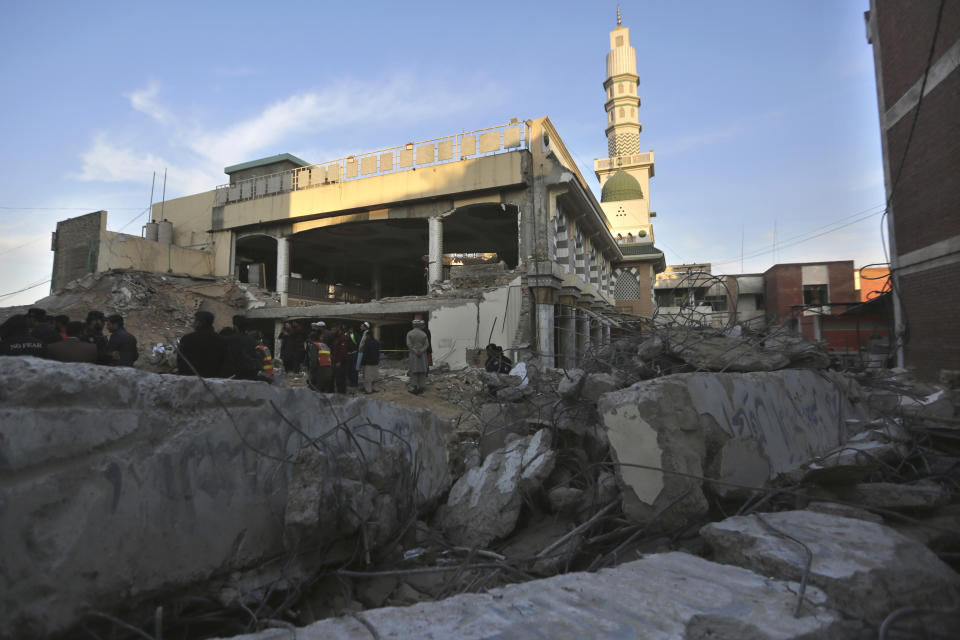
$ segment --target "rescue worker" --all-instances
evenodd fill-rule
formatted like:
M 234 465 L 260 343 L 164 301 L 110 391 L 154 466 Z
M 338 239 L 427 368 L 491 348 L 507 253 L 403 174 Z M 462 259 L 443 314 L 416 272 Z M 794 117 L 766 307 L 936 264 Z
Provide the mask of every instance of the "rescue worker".
M 408 371 L 412 388 L 408 392 L 418 395 L 424 393 L 428 368 L 427 351 L 429 347 L 429 340 L 424 329 L 425 324 L 423 320 L 415 319 L 412 323 L 413 327 L 406 335 L 406 342 L 408 350 Z
M 327 393 L 333 393 L 333 371 L 330 347 L 323 340 L 319 332 L 315 331 L 310 333 L 306 351 L 307 355 L 307 366 L 311 384 L 316 391 Z
M 262 355 L 263 363 L 262 370 L 262 374 L 268 377 L 272 380 L 274 374 L 273 359 L 270 350 L 266 345 L 262 335 L 258 335 L 258 343 L 256 348 Z
M 346 326 L 342 324 L 333 328 L 330 340 L 334 370 L 335 391 L 338 393 L 346 393 L 348 381 L 348 359 L 349 342 L 346 336 Z
M 347 382 L 350 387 L 357 387 L 359 383 L 359 370 L 358 366 L 359 340 L 356 330 L 353 327 L 346 328 L 344 333 L 347 343 L 347 353 L 346 364 Z

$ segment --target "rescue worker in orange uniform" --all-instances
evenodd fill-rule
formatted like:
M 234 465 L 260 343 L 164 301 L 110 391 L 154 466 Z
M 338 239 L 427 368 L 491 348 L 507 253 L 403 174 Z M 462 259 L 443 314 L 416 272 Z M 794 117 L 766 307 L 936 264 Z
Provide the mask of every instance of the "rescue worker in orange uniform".
M 262 335 L 258 335 L 258 343 L 256 347 L 262 356 L 263 365 L 262 366 L 262 375 L 272 378 L 274 374 L 273 365 L 273 359 L 269 348 L 265 344 Z
M 306 353 L 308 369 L 312 386 L 315 390 L 326 393 L 333 393 L 333 365 L 330 348 L 317 331 L 310 333 Z

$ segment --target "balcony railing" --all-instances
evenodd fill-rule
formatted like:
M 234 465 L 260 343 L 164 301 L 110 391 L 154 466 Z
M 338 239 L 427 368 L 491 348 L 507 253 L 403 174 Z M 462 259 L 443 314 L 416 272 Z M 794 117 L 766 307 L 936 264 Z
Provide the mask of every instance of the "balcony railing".
M 326 185 L 401 172 L 429 166 L 439 165 L 521 149 L 529 148 L 529 125 L 521 121 L 512 121 L 507 124 L 379 150 L 327 162 L 238 181 L 232 184 L 218 186 L 216 190 L 216 204 L 220 205 Z

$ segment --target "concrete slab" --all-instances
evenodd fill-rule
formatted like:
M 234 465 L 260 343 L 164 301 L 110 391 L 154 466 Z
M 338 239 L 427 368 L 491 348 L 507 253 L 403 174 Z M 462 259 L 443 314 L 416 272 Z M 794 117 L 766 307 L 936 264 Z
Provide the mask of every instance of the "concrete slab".
M 195 377 L 164 376 L 131 369 L 5 357 L 0 359 L 0 590 L 0 637 L 41 637 L 70 627 L 90 607 L 111 613 L 120 602 L 130 606 L 147 597 L 248 568 L 288 552 L 284 538 L 284 515 L 290 495 L 294 454 L 306 448 L 327 459 L 328 479 L 361 482 L 393 496 L 395 504 L 420 506 L 443 495 L 450 483 L 444 438 L 449 427 L 433 414 L 372 400 L 319 394 L 306 389 L 280 388 L 257 382 L 208 380 L 209 391 Z M 343 508 L 335 502 L 315 505 L 330 520 Z M 294 429 L 271 407 L 272 401 L 302 433 Z M 344 462 L 363 460 L 366 465 L 346 470 Z M 327 434 L 313 449 L 305 440 Z M 416 473 L 414 486 L 397 481 Z M 218 399 L 231 408 L 232 421 Z
M 896 609 L 904 606 L 949 607 L 954 604 L 953 589 L 960 587 L 960 576 L 923 545 L 885 526 L 862 520 L 804 510 L 735 517 L 703 527 L 701 533 L 711 546 L 718 561 L 745 567 L 779 579 L 799 581 L 803 574 L 807 556 L 802 546 L 781 534 L 790 535 L 807 547 L 813 555 L 808 582 L 820 588 L 829 596 L 831 606 L 878 622 Z
M 655 555 L 596 573 L 574 573 L 495 589 L 483 594 L 470 594 L 404 608 L 383 608 L 358 614 L 381 638 L 406 639 L 477 639 L 538 638 L 554 640 L 593 638 L 662 640 L 682 638 L 723 640 L 806 639 L 835 637 L 838 615 L 820 606 L 825 596 L 815 588 L 807 588 L 808 601 L 798 618 L 793 618 L 797 585 L 763 577 L 743 569 L 717 564 L 681 552 Z M 295 631 L 297 640 L 329 640 L 371 637 L 371 631 L 354 616 L 325 620 Z M 294 636 L 290 630 L 272 630 L 236 637 L 232 640 L 285 640 Z

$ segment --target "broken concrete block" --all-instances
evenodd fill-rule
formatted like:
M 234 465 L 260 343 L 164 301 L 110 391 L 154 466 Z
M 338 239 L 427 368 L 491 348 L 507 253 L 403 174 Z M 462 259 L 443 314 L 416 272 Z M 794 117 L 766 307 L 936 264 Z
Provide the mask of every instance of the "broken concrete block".
M 204 582 L 285 554 L 283 518 L 292 494 L 291 512 L 319 524 L 314 533 L 334 536 L 315 540 L 319 548 L 338 539 L 319 520 L 345 507 L 330 492 L 293 481 L 297 453 L 309 449 L 326 459 L 316 467 L 325 478 L 342 479 L 337 461 L 362 452 L 366 470 L 357 482 L 387 494 L 395 505 L 417 509 L 439 498 L 449 486 L 446 439 L 449 426 L 431 413 L 366 399 L 319 395 L 307 389 L 283 388 L 261 383 L 159 375 L 132 369 L 61 363 L 29 358 L 2 358 L 0 369 L 0 469 L 6 474 L 0 497 L 4 512 L 0 525 L 0 637 L 41 637 L 70 628 L 92 607 L 109 613 L 121 605 L 134 609 L 144 599 L 188 587 L 201 594 Z M 382 497 L 365 508 L 370 524 L 377 511 L 392 509 Z M 224 586 L 220 578 L 211 588 L 215 595 Z
M 887 527 L 870 522 L 809 511 L 792 511 L 735 517 L 703 527 L 701 532 L 711 547 L 718 561 L 743 567 L 783 580 L 801 580 L 807 557 L 803 547 L 783 535 L 788 535 L 800 541 L 813 554 L 808 582 L 823 590 L 829 596 L 829 606 L 875 621 L 881 620 L 894 610 L 904 606 L 941 607 L 953 604 L 952 589 L 960 587 L 960 576 L 923 545 Z
M 653 640 L 692 639 L 749 639 L 808 640 L 839 637 L 841 616 L 823 606 L 825 596 L 815 587 L 809 587 L 799 617 L 793 618 L 798 585 L 766 578 L 741 568 L 721 565 L 685 553 L 667 553 L 653 556 L 594 573 L 571 573 L 494 589 L 485 593 L 465 594 L 437 602 L 426 602 L 403 608 L 392 607 L 362 612 L 363 619 L 384 639 L 454 638 L 465 640 L 485 638 L 641 638 Z M 362 622 L 347 616 L 324 620 L 295 631 L 299 640 L 347 640 L 371 635 Z M 276 629 L 241 637 L 245 640 L 266 640 L 278 637 Z
M 770 463 L 762 449 L 760 442 L 751 438 L 732 438 L 724 442 L 708 467 L 708 476 L 720 481 L 709 485 L 710 489 L 721 498 L 749 497 L 757 493 L 742 487 L 763 487 L 771 476 Z
M 884 524 L 884 518 L 867 510 L 852 506 L 830 502 L 813 501 L 806 506 L 806 510 L 843 517 L 863 520 L 879 524 Z
M 905 395 L 899 397 L 899 409 L 905 416 L 917 416 L 927 418 L 952 418 L 954 414 L 953 404 L 947 393 L 942 389 L 923 397 L 915 398 Z
M 790 364 L 790 357 L 778 351 L 765 351 L 745 340 L 718 335 L 710 336 L 691 332 L 684 335 L 674 336 L 669 348 L 670 352 L 691 366 L 701 370 L 738 372 L 769 371 L 779 370 Z
M 847 417 L 863 418 L 860 407 L 850 402 L 844 389 L 853 383 L 839 374 L 790 369 L 763 373 L 700 373 L 680 374 L 639 382 L 628 388 L 608 393 L 600 398 L 598 409 L 618 471 L 625 515 L 644 524 L 655 518 L 662 527 L 680 526 L 707 513 L 707 503 L 699 476 L 721 473 L 762 486 L 760 471 L 769 469 L 767 480 L 792 470 L 847 440 Z M 725 442 L 740 440 L 723 450 Z M 713 456 L 719 451 L 720 459 L 714 464 Z M 759 446 L 747 445 L 746 441 L 753 441 Z
M 653 336 L 640 344 L 637 349 L 637 356 L 643 360 L 651 360 L 656 357 L 662 355 L 665 351 L 665 345 L 663 340 L 658 336 Z
M 604 373 L 591 373 L 586 376 L 581 392 L 581 397 L 586 401 L 595 404 L 601 395 L 605 394 L 618 388 L 618 383 L 616 377 L 610 374 Z
M 933 481 L 921 481 L 913 484 L 906 484 L 879 482 L 875 483 L 861 483 L 856 485 L 816 488 L 811 490 L 810 495 L 827 497 L 870 507 L 895 510 L 928 510 L 943 506 L 950 502 L 950 491 Z
M 536 391 L 529 386 L 522 387 L 516 386 L 511 386 L 509 387 L 501 388 L 496 393 L 497 400 L 501 402 L 509 402 L 514 403 L 519 402 L 533 395 Z
M 582 387 L 585 381 L 585 372 L 581 369 L 567 369 L 557 384 L 557 392 L 564 400 L 573 401 L 577 400 L 580 395 Z
M 451 488 L 446 505 L 438 511 L 438 521 L 448 538 L 456 544 L 467 546 L 485 546 L 495 539 L 503 537 L 513 531 L 522 505 L 522 493 L 537 490 L 551 472 L 556 459 L 556 452 L 550 448 L 551 441 L 550 430 L 544 429 L 531 436 L 520 438 L 505 447 L 488 455 L 482 466 L 469 470 Z

